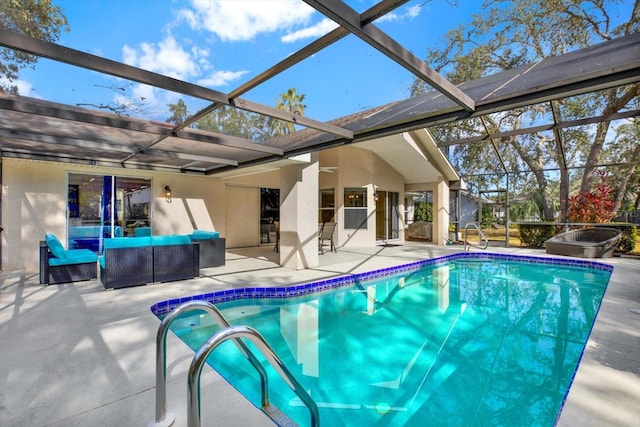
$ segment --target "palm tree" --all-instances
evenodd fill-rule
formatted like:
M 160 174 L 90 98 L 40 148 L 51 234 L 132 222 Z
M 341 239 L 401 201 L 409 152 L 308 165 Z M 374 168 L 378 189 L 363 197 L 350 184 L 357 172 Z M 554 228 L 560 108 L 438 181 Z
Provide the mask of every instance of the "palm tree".
M 300 95 L 297 94 L 295 88 L 290 88 L 276 99 L 276 108 L 289 112 L 295 115 L 303 116 L 306 107 L 303 103 L 305 96 L 304 94 Z M 294 123 L 281 121 L 278 121 L 276 126 L 275 126 L 277 134 L 282 135 L 292 133 L 295 131 L 295 127 Z

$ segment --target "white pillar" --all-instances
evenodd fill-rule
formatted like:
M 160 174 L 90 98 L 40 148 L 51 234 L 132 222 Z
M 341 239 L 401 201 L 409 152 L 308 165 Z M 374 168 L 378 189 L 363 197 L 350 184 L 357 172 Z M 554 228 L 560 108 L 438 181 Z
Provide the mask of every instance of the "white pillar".
M 435 185 L 433 193 L 434 215 L 433 238 L 433 242 L 439 245 L 445 245 L 448 238 L 449 214 L 450 203 L 449 202 L 449 188 L 448 181 L 441 177 L 439 177 L 438 181 Z
M 318 266 L 318 216 L 319 164 L 317 154 L 310 154 L 310 163 L 288 166 L 281 169 L 280 188 L 280 265 L 292 269 L 304 269 Z

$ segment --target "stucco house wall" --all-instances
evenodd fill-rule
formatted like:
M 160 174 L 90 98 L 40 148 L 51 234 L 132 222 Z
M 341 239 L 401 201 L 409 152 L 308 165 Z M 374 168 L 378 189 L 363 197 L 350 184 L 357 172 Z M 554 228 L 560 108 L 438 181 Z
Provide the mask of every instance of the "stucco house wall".
M 399 209 L 400 215 L 404 210 L 404 181 L 401 175 L 378 156 L 370 151 L 355 147 L 348 146 L 324 151 L 320 153 L 320 168 L 328 166 L 338 168 L 329 173 L 320 172 L 320 189 L 327 189 L 334 188 L 336 200 L 336 221 L 338 225 L 336 232 L 336 243 L 338 247 L 346 247 L 369 246 L 376 242 L 376 219 L 375 215 L 376 205 L 374 198 L 375 190 L 381 190 L 399 193 Z M 344 229 L 344 188 L 367 188 L 367 221 L 366 228 Z M 404 240 L 404 233 L 400 233 L 400 241 Z M 400 228 L 404 229 L 402 214 Z
M 405 185 L 403 175 L 373 151 L 353 146 L 346 146 L 315 153 L 281 169 L 274 168 L 258 173 L 245 173 L 237 176 L 224 178 L 119 168 L 110 168 L 9 158 L 2 158 L 2 270 L 38 271 L 38 245 L 46 233 L 55 233 L 63 243 L 67 241 L 67 219 L 68 173 L 124 176 L 151 179 L 152 196 L 150 217 L 153 235 L 187 234 L 197 229 L 218 231 L 226 240 L 228 248 L 260 245 L 260 188 L 279 188 L 281 192 L 281 224 L 287 227 L 288 242 L 282 241 L 281 264 L 296 268 L 306 268 L 317 264 L 313 240 L 317 233 L 319 189 L 333 188 L 335 192 L 335 209 L 337 226 L 335 240 L 338 248 L 376 245 L 376 191 L 398 192 L 399 232 L 397 242 L 403 242 Z M 367 188 L 367 215 L 366 228 L 344 229 L 344 188 Z M 164 189 L 168 185 L 172 190 L 172 201 L 165 200 Z M 303 247 L 295 243 L 301 236 L 305 236 Z

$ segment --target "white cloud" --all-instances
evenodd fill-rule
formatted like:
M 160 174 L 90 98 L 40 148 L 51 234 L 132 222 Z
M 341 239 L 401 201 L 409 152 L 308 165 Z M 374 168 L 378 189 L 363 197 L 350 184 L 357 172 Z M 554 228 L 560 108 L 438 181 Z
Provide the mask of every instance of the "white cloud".
M 329 19 L 324 19 L 313 26 L 302 29 L 285 35 L 286 36 L 281 37 L 281 41 L 285 43 L 289 43 L 297 41 L 303 39 L 313 38 L 317 38 L 322 36 L 328 33 L 339 26 L 333 21 Z
M 0 77 L 0 86 L 16 86 L 18 89 L 18 93 L 23 96 L 33 97 L 38 98 L 42 98 L 37 93 L 31 82 L 19 79 L 12 82 L 10 82 L 4 77 Z
M 244 75 L 248 73 L 248 71 L 214 71 L 209 77 L 199 80 L 198 84 L 208 87 L 216 87 L 225 86 L 234 81 L 238 80 Z
M 412 6 L 407 8 L 407 11 L 405 15 L 411 18 L 415 18 L 415 17 L 419 16 L 422 8 L 422 5 L 414 5 Z
M 236 41 L 251 40 L 257 35 L 261 33 L 288 30 L 307 23 L 315 10 L 301 1 L 289 0 L 268 1 L 262 0 L 228 1 L 222 0 L 192 0 L 191 4 L 193 9 L 180 11 L 179 16 L 194 29 L 204 29 L 216 35 L 225 41 Z
M 415 18 L 419 16 L 421 12 L 423 5 L 414 5 L 405 8 L 400 14 L 395 12 L 391 12 L 381 17 L 375 21 L 376 23 L 387 22 L 401 22 L 406 19 L 410 20 Z
M 191 76 L 197 75 L 200 71 L 197 63 L 198 57 L 203 51 L 195 49 L 189 52 L 182 48 L 172 36 L 168 36 L 163 40 L 156 44 L 152 43 L 141 43 L 137 49 L 131 47 L 126 45 L 123 48 L 123 59 L 126 64 L 183 80 Z

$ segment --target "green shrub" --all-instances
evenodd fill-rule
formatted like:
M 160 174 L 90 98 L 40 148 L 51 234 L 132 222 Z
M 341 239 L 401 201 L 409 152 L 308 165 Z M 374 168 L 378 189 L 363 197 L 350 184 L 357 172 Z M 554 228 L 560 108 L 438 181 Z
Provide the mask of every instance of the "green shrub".
M 614 228 L 622 231 L 622 234 L 615 249 L 615 252 L 624 253 L 628 253 L 634 250 L 636 244 L 637 234 L 637 228 L 635 224 L 627 223 L 607 223 L 599 225 L 605 227 Z
M 543 248 L 544 242 L 556 234 L 556 225 L 541 223 L 539 224 L 519 224 L 518 227 L 520 234 L 520 238 L 522 246 L 534 248 Z
M 432 222 L 432 205 L 425 202 L 415 203 L 414 210 L 414 221 L 427 221 Z

